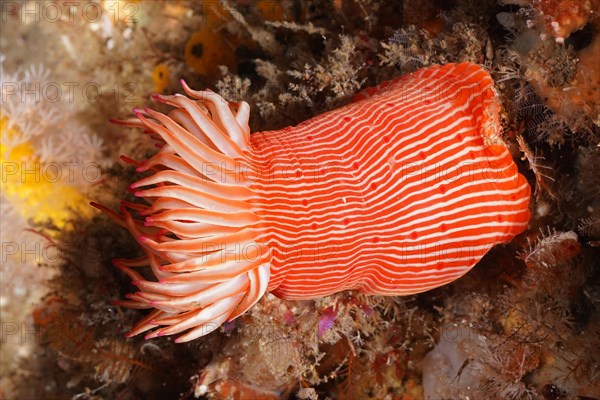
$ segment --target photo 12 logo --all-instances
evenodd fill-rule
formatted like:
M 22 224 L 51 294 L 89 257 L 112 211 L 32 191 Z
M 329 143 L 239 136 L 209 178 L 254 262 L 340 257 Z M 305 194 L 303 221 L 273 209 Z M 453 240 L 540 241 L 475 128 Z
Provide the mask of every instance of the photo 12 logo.
M 96 2 L 70 1 L 2 1 L 0 4 L 0 21 L 5 24 L 10 20 L 18 19 L 22 23 L 38 23 L 43 22 L 54 23 L 63 22 L 72 23 L 80 21 L 95 23 L 108 19 L 113 22 L 136 23 L 137 21 L 135 17 L 139 10 L 139 2 L 135 1 L 104 1 L 100 3 Z
M 1 84 L 2 103 L 13 101 L 24 103 L 30 102 L 35 103 L 42 101 L 50 103 L 64 102 L 69 103 L 73 103 L 79 99 L 87 103 L 96 103 L 102 98 L 111 98 L 116 102 L 121 102 L 134 104 L 140 101 L 137 95 L 138 91 L 138 87 L 136 83 L 132 82 L 121 84 L 117 82 L 106 85 L 102 85 L 96 82 L 56 82 L 52 81 L 44 82 L 14 82 L 6 81 Z
M 46 162 L 42 163 L 38 162 L 29 163 L 23 162 L 6 162 L 0 163 L 0 180 L 2 184 L 17 181 L 23 183 L 41 183 L 39 182 L 73 184 L 81 181 L 93 184 L 101 181 L 102 177 L 102 173 L 100 165 L 94 162 L 80 162 L 76 161 L 54 162 Z

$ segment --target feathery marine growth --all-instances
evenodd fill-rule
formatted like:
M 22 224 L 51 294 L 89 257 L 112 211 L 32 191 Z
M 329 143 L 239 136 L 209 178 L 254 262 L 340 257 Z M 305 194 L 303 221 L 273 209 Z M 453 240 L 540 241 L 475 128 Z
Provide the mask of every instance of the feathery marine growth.
M 151 174 L 131 186 L 143 203 L 123 203 L 120 215 L 96 204 L 132 233 L 147 254 L 143 258 L 115 261 L 141 291 L 115 303 L 126 307 L 155 309 L 128 333 L 132 336 L 153 329 L 146 338 L 187 332 L 177 338 L 178 342 L 193 340 L 248 311 L 267 291 L 286 299 L 312 299 L 348 289 L 376 295 L 406 295 L 422 292 L 448 283 L 467 273 L 493 245 L 509 241 L 528 226 L 530 189 L 500 137 L 499 108 L 490 75 L 477 64 L 463 63 L 425 68 L 359 93 L 351 104 L 317 116 L 292 128 L 249 134 L 249 106 L 244 102 L 227 102 L 211 91 L 194 91 L 182 82 L 187 95 L 157 96 L 153 98 L 174 108 L 168 115 L 148 109 L 134 111 L 137 118 L 116 123 L 141 128 L 159 143 L 160 151 L 146 161 L 126 160 Z M 149 265 L 157 281 L 146 280 L 136 269 Z

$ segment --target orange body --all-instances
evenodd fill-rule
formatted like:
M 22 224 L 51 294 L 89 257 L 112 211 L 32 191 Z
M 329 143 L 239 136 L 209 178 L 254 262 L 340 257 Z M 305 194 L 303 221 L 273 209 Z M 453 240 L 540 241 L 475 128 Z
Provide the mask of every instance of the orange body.
M 508 241 L 526 228 L 529 218 L 529 184 L 518 172 L 511 156 L 499 137 L 498 105 L 489 73 L 474 64 L 461 64 L 424 69 L 370 90 L 374 94 L 346 106 L 318 116 L 295 127 L 279 131 L 255 133 L 250 140 L 256 163 L 264 166 L 255 184 L 255 192 L 263 194 L 255 203 L 268 231 L 265 239 L 273 249 L 270 288 L 280 297 L 302 299 L 318 297 L 349 289 L 357 289 L 370 294 L 399 295 L 417 293 L 448 283 L 466 273 L 495 244 Z

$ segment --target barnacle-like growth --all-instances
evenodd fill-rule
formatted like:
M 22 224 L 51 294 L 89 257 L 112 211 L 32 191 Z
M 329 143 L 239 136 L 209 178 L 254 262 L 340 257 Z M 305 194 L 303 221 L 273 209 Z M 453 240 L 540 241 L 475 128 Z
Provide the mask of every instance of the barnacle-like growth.
M 138 172 L 151 171 L 155 173 L 131 185 L 135 195 L 146 200 L 147 205 L 123 202 L 120 215 L 94 203 L 129 230 L 146 252 L 146 257 L 132 260 L 116 260 L 115 265 L 131 277 L 140 291 L 115 304 L 135 308 L 157 308 L 130 331 L 130 336 L 161 326 L 145 337 L 150 338 L 191 330 L 178 338 L 178 342 L 188 341 L 208 333 L 243 313 L 260 299 L 267 289 L 270 274 L 269 251 L 261 241 L 260 217 L 250 208 L 255 195 L 248 185 L 256 171 L 249 157 L 249 106 L 245 103 L 228 103 L 214 92 L 192 90 L 183 82 L 184 90 L 192 99 L 182 95 L 166 96 L 155 95 L 154 100 L 176 107 L 167 115 L 148 109 L 134 111 L 138 119 L 114 122 L 124 125 L 142 128 L 159 142 L 160 152 L 144 162 L 129 161 L 135 164 Z M 149 265 L 158 281 L 147 281 L 135 268 Z M 135 219 L 131 211 L 144 219 Z

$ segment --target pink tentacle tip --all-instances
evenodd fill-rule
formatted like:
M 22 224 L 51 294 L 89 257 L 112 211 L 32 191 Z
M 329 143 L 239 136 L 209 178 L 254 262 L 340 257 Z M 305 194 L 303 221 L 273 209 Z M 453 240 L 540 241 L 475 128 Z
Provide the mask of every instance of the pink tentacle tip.
M 149 340 L 147 339 L 152 339 L 158 337 L 158 333 L 156 331 L 152 331 L 145 335 L 144 339 Z
M 126 272 L 126 267 L 123 265 L 119 263 L 115 264 L 114 264 L 116 268 L 117 268 L 123 272 Z M 127 297 L 127 296 L 128 295 L 124 296 Z
M 124 336 L 126 338 L 130 338 L 136 335 L 134 333 L 130 331 L 130 332 L 125 333 Z
M 165 228 L 161 229 L 160 229 L 156 234 L 157 237 L 167 235 L 171 232 L 167 229 L 163 229 Z
M 228 320 L 223 323 L 223 327 L 225 331 L 226 334 L 229 335 L 232 333 L 235 328 L 236 325 L 236 321 L 234 320 Z
M 132 280 L 131 282 L 134 286 L 138 286 L 139 288 L 140 282 L 139 280 Z M 136 294 L 138 294 L 137 291 Z
M 119 262 L 113 262 L 113 265 L 117 268 L 123 272 L 125 267 Z
M 120 159 L 126 163 L 136 166 L 138 166 L 140 163 L 137 161 L 125 155 L 120 155 Z
M 149 243 L 153 242 L 151 239 L 144 235 L 139 235 L 137 238 L 138 241 L 145 244 L 149 244 Z

